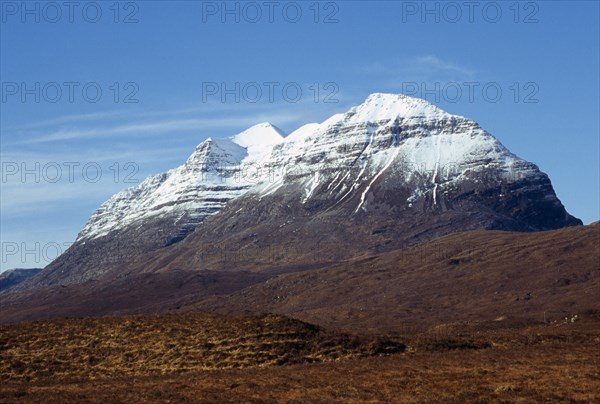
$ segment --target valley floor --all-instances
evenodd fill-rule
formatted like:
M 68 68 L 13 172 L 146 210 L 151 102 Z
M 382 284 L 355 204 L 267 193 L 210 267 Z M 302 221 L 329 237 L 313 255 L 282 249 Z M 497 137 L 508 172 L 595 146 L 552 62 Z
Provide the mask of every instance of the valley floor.
M 600 402 L 600 318 L 592 313 L 579 321 L 547 324 L 513 324 L 502 322 L 446 327 L 444 333 L 439 331 L 416 335 L 394 336 L 407 342 L 403 352 L 381 355 L 374 351 L 364 351 L 361 346 L 373 347 L 372 340 L 365 336 L 348 345 L 346 340 L 324 331 L 318 331 L 303 323 L 276 317 L 268 317 L 268 327 L 254 319 L 244 323 L 243 330 L 253 334 L 258 328 L 265 335 L 303 335 L 309 342 L 304 353 L 311 356 L 318 347 L 344 346 L 359 355 L 347 355 L 341 359 L 279 365 L 267 364 L 247 367 L 185 372 L 175 369 L 162 374 L 119 375 L 117 364 L 112 377 L 93 377 L 84 373 L 55 375 L 39 373 L 23 379 L 25 372 L 6 366 L 8 360 L 14 360 L 14 350 L 38 338 L 24 338 L 18 345 L 3 339 L 0 403 L 19 402 L 262 402 L 410 402 Z M 55 332 L 63 336 L 76 335 L 79 324 L 66 322 L 75 326 L 55 327 Z M 22 363 L 29 363 L 37 353 L 31 351 L 20 351 Z M 23 324 L 3 325 L 2 333 L 5 337 Z M 176 316 L 171 316 L 163 328 L 172 331 Z M 46 352 L 45 359 L 49 365 L 59 360 Z M 140 317 L 131 318 L 123 317 L 123 322 L 140 321 Z M 143 341 L 135 341 L 141 351 L 145 348 Z M 85 363 L 83 367 L 70 364 L 81 369 L 92 369 Z M 162 321 L 160 317 L 152 317 L 153 323 Z M 229 332 L 230 326 L 226 325 L 220 329 Z M 143 361 L 148 357 L 140 356 L 134 360 Z M 100 321 L 119 322 L 118 318 Z M 273 325 L 278 331 L 268 332 Z M 266 346 L 258 340 L 260 349 Z M 236 332 L 241 328 L 235 323 Z

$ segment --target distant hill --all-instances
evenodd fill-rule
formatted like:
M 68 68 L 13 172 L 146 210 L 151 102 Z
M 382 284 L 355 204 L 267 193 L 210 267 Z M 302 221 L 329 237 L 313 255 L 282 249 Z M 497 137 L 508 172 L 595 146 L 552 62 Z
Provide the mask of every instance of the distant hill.
M 8 289 L 34 276 L 40 272 L 43 268 L 18 268 L 12 269 L 0 273 L 0 292 Z

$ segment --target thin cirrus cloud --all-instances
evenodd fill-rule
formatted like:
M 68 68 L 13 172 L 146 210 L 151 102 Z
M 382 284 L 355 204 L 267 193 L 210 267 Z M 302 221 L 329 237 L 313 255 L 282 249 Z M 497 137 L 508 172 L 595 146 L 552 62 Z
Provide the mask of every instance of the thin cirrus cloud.
M 71 115 L 49 120 L 32 123 L 4 130 L 4 132 L 12 132 L 10 138 L 19 140 L 12 143 L 19 145 L 30 145 L 73 140 L 84 140 L 128 135 L 132 136 L 143 135 L 158 135 L 187 130 L 212 130 L 217 128 L 241 130 L 261 122 L 268 121 L 277 125 L 300 125 L 311 116 L 324 111 L 333 113 L 338 112 L 339 102 L 323 104 L 303 100 L 297 103 L 270 103 L 254 104 L 250 103 L 230 105 L 221 103 L 187 107 L 175 110 L 149 111 L 126 115 L 120 111 L 110 111 L 91 114 Z M 121 116 L 135 119 L 122 123 Z M 151 121 L 147 119 L 150 115 L 155 119 Z M 113 121 L 107 125 L 105 121 Z
M 23 129 L 29 129 L 52 126 L 56 125 L 90 121 L 94 121 L 113 118 L 126 115 L 126 112 L 122 110 L 115 110 L 111 111 L 105 111 L 93 113 L 77 114 L 66 115 L 41 121 L 20 125 L 16 128 Z M 10 127 L 7 129 L 15 129 Z
M 10 126 L 2 125 L 3 145 L 30 145 L 82 139 L 83 140 L 115 136 L 144 134 L 157 135 L 186 130 L 197 130 L 221 128 L 242 130 L 257 123 L 268 121 L 276 125 L 302 125 L 316 116 L 324 119 L 333 114 L 340 112 L 340 107 L 345 105 L 343 96 L 339 91 L 331 102 L 316 102 L 307 96 L 296 102 L 281 100 L 277 102 L 247 102 L 235 103 L 215 102 L 184 106 L 177 109 L 147 110 L 130 111 L 126 109 L 67 115 L 36 122 L 31 122 Z
M 266 116 L 254 116 L 250 116 L 233 118 L 229 117 L 215 118 L 198 118 L 167 120 L 162 120 L 151 122 L 136 122 L 96 128 L 86 129 L 59 129 L 48 134 L 38 135 L 26 140 L 19 141 L 22 144 L 35 144 L 69 140 L 88 139 L 124 135 L 136 135 L 161 134 L 184 130 L 205 129 L 220 127 L 220 128 L 249 126 L 260 122 L 266 118 Z M 295 120 L 297 116 L 291 115 L 277 115 L 277 121 L 287 123 Z
M 384 80 L 394 79 L 399 77 L 406 81 L 413 80 L 419 80 L 426 81 L 437 80 L 441 78 L 459 80 L 473 80 L 477 74 L 476 70 L 472 68 L 443 60 L 435 55 L 423 55 L 412 58 L 392 61 L 393 62 L 372 63 L 360 66 L 357 70 L 361 73 L 379 77 Z
M 4 126 L 5 130 L 21 130 L 57 126 L 67 124 L 88 123 L 96 121 L 102 121 L 119 119 L 124 117 L 142 119 L 140 118 L 156 117 L 179 116 L 183 115 L 224 112 L 233 112 L 232 106 L 224 103 L 205 103 L 200 105 L 188 106 L 177 109 L 151 110 L 132 111 L 125 109 L 103 111 L 91 113 L 69 114 L 45 120 L 8 127 Z
M 456 73 L 460 75 L 464 76 L 468 78 L 473 78 L 475 75 L 475 71 L 472 69 L 442 60 L 435 56 L 431 55 L 427 55 L 425 56 L 421 56 L 416 59 L 417 64 L 428 67 L 433 70 L 437 70 Z
M 9 151 L 0 153 L 0 158 L 5 165 L 10 164 L 16 164 L 31 169 L 36 165 L 55 164 L 65 164 L 68 162 L 75 162 L 82 164 L 91 162 L 102 164 L 107 166 L 115 162 L 125 163 L 126 162 L 133 162 L 138 164 L 151 163 L 166 155 L 171 155 L 183 157 L 192 152 L 187 148 L 179 146 L 142 149 L 131 146 L 123 146 L 123 147 L 104 150 L 99 150 L 91 148 L 87 149 L 79 149 L 72 151 L 45 150 L 35 151 Z M 18 175 L 4 175 L 8 177 L 18 177 Z M 2 178 L 2 184 L 8 183 L 2 176 Z
M 17 187 L 12 184 L 3 184 L 3 190 L 2 197 L 0 198 L 2 206 L 2 216 L 12 217 L 35 214 L 42 212 L 52 211 L 57 207 L 64 208 L 64 202 L 85 201 L 106 198 L 106 195 L 124 188 L 123 184 L 113 183 L 109 181 L 105 181 L 94 184 L 88 184 L 82 187 L 80 183 L 52 183 L 20 184 Z

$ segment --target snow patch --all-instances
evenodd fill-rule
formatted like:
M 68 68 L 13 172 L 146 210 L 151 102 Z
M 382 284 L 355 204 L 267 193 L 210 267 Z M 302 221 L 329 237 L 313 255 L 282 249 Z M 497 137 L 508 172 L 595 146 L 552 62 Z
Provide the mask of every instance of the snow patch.
M 306 202 L 311 196 L 319 184 L 319 171 L 315 171 L 312 181 L 310 183 L 310 187 L 305 189 L 306 196 L 305 197 L 303 201 L 303 203 L 307 203 Z

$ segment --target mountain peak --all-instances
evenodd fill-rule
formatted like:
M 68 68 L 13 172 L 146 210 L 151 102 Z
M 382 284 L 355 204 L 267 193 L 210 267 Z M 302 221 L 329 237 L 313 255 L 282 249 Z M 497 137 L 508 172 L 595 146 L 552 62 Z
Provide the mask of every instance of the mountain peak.
M 377 93 L 373 93 L 359 106 L 351 108 L 346 114 L 345 121 L 354 122 L 375 122 L 400 118 L 415 118 L 440 119 L 452 117 L 452 115 L 425 100 L 408 96 L 403 94 Z
M 234 143 L 246 149 L 248 154 L 248 160 L 254 162 L 259 161 L 268 155 L 271 151 L 274 145 L 283 141 L 285 133 L 281 130 L 270 123 L 265 122 L 254 125 L 240 133 L 229 138 Z
M 275 126 L 268 122 L 264 122 L 252 126 L 236 135 L 229 137 L 233 142 L 243 147 L 248 148 L 257 146 L 272 145 L 280 142 L 284 137 L 285 133 Z

